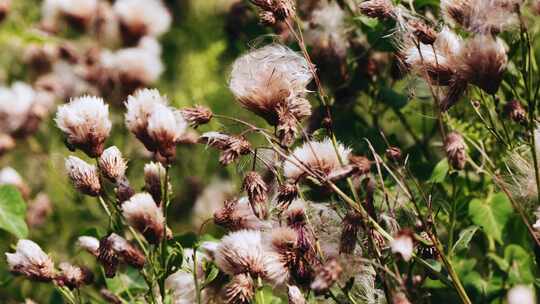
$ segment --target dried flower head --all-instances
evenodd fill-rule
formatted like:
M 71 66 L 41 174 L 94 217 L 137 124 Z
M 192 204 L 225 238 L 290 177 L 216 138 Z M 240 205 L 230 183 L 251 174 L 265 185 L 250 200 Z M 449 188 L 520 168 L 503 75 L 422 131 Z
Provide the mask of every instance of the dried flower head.
M 361 3 L 359 5 L 360 12 L 365 15 L 372 18 L 385 19 L 391 19 L 395 17 L 394 7 L 391 1 L 387 0 L 369 0 Z
M 340 253 L 350 254 L 353 253 L 356 246 L 357 240 L 357 235 L 359 231 L 361 226 L 361 222 L 362 218 L 360 214 L 354 211 L 349 211 L 345 217 L 343 223 L 340 240 Z
M 180 111 L 184 119 L 189 122 L 190 126 L 196 127 L 200 125 L 208 123 L 212 119 L 213 115 L 212 111 L 208 108 L 200 105 L 197 105 L 191 108 L 185 108 Z
M 88 252 L 97 257 L 99 254 L 99 250 L 100 242 L 97 238 L 89 236 L 80 236 L 77 241 L 77 245 Z
M 429 81 L 437 85 L 448 85 L 456 72 L 455 58 L 462 49 L 462 42 L 461 38 L 448 28 L 444 27 L 437 35 L 435 42 L 431 45 L 421 43 L 418 45 L 413 41 L 405 41 L 401 52 L 403 55 L 405 64 L 419 75 L 425 78 Z
M 65 162 L 65 166 L 69 177 L 77 190 L 84 194 L 92 196 L 98 196 L 101 192 L 101 185 L 97 168 L 93 165 L 88 164 L 83 160 L 77 157 L 73 156 L 69 156 Z
M 129 95 L 125 104 L 127 111 L 125 115 L 125 122 L 127 127 L 145 146 L 148 150 L 153 151 L 157 150 L 157 145 L 149 133 L 148 129 L 150 117 L 158 105 L 167 105 L 167 99 L 160 95 L 159 91 L 154 89 L 144 89 L 136 91 L 133 95 Z
M 408 24 L 411 29 L 412 32 L 419 42 L 426 45 L 433 45 L 437 38 L 437 32 L 432 28 L 425 23 L 419 20 L 411 20 Z
M 281 185 L 280 185 L 276 199 L 278 208 L 281 210 L 283 210 L 287 209 L 292 202 L 299 197 L 299 192 L 298 185 L 294 183 L 285 183 Z
M 440 6 L 445 20 L 449 23 L 460 26 L 470 32 L 481 34 L 496 34 L 514 26 L 518 23 L 517 13 L 521 0 L 442 0 Z
M 236 231 L 244 229 L 251 229 L 258 230 L 269 227 L 268 223 L 263 221 L 255 215 L 247 196 L 239 199 L 229 199 L 224 201 L 223 207 L 215 211 L 213 216 L 215 224 L 232 231 Z
M 193 273 L 184 270 L 180 270 L 168 276 L 165 282 L 165 288 L 171 291 L 172 295 L 172 304 L 189 304 L 197 302 L 197 291 L 194 279 Z M 204 304 L 207 300 L 206 293 L 208 288 L 203 289 L 205 290 L 200 291 L 201 295 L 201 299 Z
M 464 168 L 466 161 L 466 146 L 463 138 L 458 132 L 452 132 L 447 135 L 444 145 L 444 148 L 449 161 L 453 168 L 457 170 L 461 170 Z
M 125 177 L 125 173 L 127 168 L 127 164 L 125 160 L 124 160 L 120 151 L 116 146 L 112 146 L 104 150 L 103 154 L 99 157 L 98 166 L 101 173 L 107 178 L 113 182 L 118 182 Z
M 312 76 L 308 62 L 303 57 L 284 46 L 273 44 L 250 52 L 237 59 L 233 66 L 229 85 L 231 90 L 237 99 L 244 107 L 262 117 L 269 123 L 282 129 L 284 135 L 290 132 L 296 133 L 296 127 L 291 131 L 293 126 L 311 114 L 311 106 L 308 101 L 303 98 L 307 91 L 306 86 L 311 82 Z
M 136 268 L 141 269 L 145 263 L 145 257 L 143 253 L 122 237 L 114 233 L 112 233 L 100 241 L 98 260 L 103 266 L 107 277 L 112 277 L 115 275 L 118 265 L 121 261 Z
M 527 119 L 527 113 L 525 109 L 522 105 L 518 100 L 511 100 L 504 105 L 504 109 L 503 110 L 505 115 L 516 123 L 525 124 Z
M 343 270 L 342 268 L 336 260 L 332 259 L 332 260 L 327 261 L 325 265 L 320 269 L 317 275 L 311 285 L 311 289 L 317 293 L 321 293 L 326 291 L 337 281 Z
M 400 255 L 405 261 L 409 261 L 412 257 L 413 253 L 414 245 L 412 237 L 412 232 L 409 230 L 401 230 L 398 234 L 390 243 L 391 251 Z
M 251 144 L 244 138 L 240 136 L 232 136 L 225 134 L 217 132 L 207 132 L 202 134 L 198 142 L 204 143 L 221 151 L 220 159 L 220 163 L 224 165 L 228 165 L 238 159 L 241 155 L 245 155 L 251 153 Z
M 24 275 L 30 279 L 40 281 L 49 281 L 53 279 L 54 275 L 54 264 L 50 257 L 34 242 L 30 240 L 22 239 L 17 242 L 16 251 L 13 253 L 6 253 L 7 261 L 10 271 L 16 274 Z
M 105 141 L 109 135 L 112 124 L 108 117 L 109 114 L 108 107 L 100 97 L 84 96 L 78 98 L 74 98 L 67 104 L 59 107 L 55 120 L 59 128 L 66 134 L 68 144 L 74 147 L 83 150 L 89 157 L 97 157 L 101 155 L 103 151 Z
M 114 3 L 113 9 L 120 19 L 121 28 L 124 40 L 126 44 L 132 44 L 137 42 L 142 37 L 147 35 L 152 36 L 159 36 L 165 33 L 170 27 L 172 20 L 171 14 L 161 0 L 119 0 Z
M 354 172 L 359 175 L 364 175 L 369 173 L 371 169 L 371 162 L 367 157 L 350 154 L 349 157 L 349 161 L 354 168 Z
M 290 273 L 289 269 L 294 269 L 300 257 L 300 252 L 298 246 L 298 234 L 294 229 L 287 227 L 278 227 L 270 231 L 269 237 L 269 247 L 267 250 L 265 267 L 266 271 L 265 278 L 274 285 L 282 285 L 288 282 L 290 277 Z
M 156 144 L 156 149 L 160 156 L 168 160 L 169 164 L 176 157 L 176 145 L 184 134 L 187 127 L 187 123 L 178 111 L 163 104 L 159 103 L 154 106 L 154 108 L 148 119 L 148 133 L 152 139 Z
M 144 188 L 146 192 L 150 193 L 155 202 L 159 205 L 161 204 L 162 196 L 162 184 L 165 180 L 165 175 L 166 171 L 162 164 L 158 162 L 152 162 L 144 165 L 144 176 L 145 184 Z
M 133 196 L 127 201 L 122 204 L 122 212 L 128 223 L 142 233 L 148 241 L 149 243 L 158 244 L 162 240 L 164 233 L 164 219 L 162 211 L 155 202 L 150 194 L 146 193 L 138 193 Z
M 236 275 L 232 278 L 231 282 L 225 286 L 225 295 L 227 304 L 249 304 L 253 298 L 255 293 L 255 284 L 250 274 L 241 273 Z
M 499 87 L 508 61 L 506 53 L 506 48 L 503 42 L 500 38 L 494 38 L 490 35 L 477 35 L 467 41 L 456 58 L 457 68 L 457 73 L 459 78 L 476 85 L 485 91 L 489 94 L 495 94 Z
M 515 286 L 508 292 L 507 297 L 508 304 L 530 304 L 537 303 L 535 297 L 533 290 L 529 287 L 524 285 L 518 285 L 516 286 Z
M 59 24 L 62 19 L 68 22 L 72 26 L 79 29 L 87 29 L 91 24 L 97 12 L 98 0 L 74 0 L 70 1 L 62 0 L 47 0 L 43 2 L 42 9 L 43 21 L 42 19 L 43 27 L 48 30 L 55 31 L 59 29 Z
M 215 254 L 215 263 L 222 271 L 230 275 L 244 274 L 248 273 L 256 277 L 260 277 L 264 276 L 265 270 L 265 261 L 266 257 L 262 242 L 261 232 L 254 230 L 240 230 L 229 234 L 223 237 Z
M 333 177 L 341 177 L 341 173 L 345 170 L 349 162 L 350 149 L 339 143 L 334 147 L 331 139 L 327 138 L 321 141 L 309 141 L 294 150 L 292 155 L 288 157 L 284 164 L 283 168 L 285 177 L 290 180 L 298 180 L 306 174 L 311 175 L 312 172 L 323 178 L 333 179 Z
M 254 214 L 259 218 L 263 219 L 267 218 L 268 214 L 267 197 L 268 188 L 266 184 L 260 175 L 256 171 L 251 171 L 246 174 L 244 178 L 243 184 L 243 188 L 246 192 L 248 196 Z
M 93 280 L 93 274 L 88 268 L 76 266 L 66 262 L 59 264 L 60 274 L 55 277 L 55 282 L 60 286 L 65 286 L 71 289 L 81 288 L 81 286 L 91 284 Z
M 198 196 L 193 208 L 192 217 L 192 222 L 194 227 L 199 228 L 208 220 L 213 218 L 215 212 L 219 210 L 223 207 L 223 202 L 232 199 L 236 193 L 236 190 L 232 182 L 219 179 L 215 179 L 210 182 Z

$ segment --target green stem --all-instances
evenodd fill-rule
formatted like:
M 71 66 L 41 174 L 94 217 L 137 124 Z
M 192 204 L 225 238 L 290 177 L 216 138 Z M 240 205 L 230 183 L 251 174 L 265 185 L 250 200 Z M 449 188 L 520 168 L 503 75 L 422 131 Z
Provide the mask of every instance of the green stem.
M 193 251 L 193 263 L 194 267 L 193 272 L 194 281 L 196 293 L 197 304 L 201 304 L 201 291 L 199 285 L 197 274 L 198 270 L 197 272 L 198 267 L 197 264 L 197 257 L 196 252 L 197 254 L 197 248 L 194 248 Z

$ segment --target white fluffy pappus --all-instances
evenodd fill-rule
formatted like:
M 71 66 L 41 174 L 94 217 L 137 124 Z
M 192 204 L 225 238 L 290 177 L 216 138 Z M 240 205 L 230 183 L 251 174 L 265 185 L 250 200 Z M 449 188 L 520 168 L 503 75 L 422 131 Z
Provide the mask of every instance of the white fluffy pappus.
M 58 127 L 66 134 L 68 142 L 76 147 L 81 149 L 91 157 L 98 157 L 103 151 L 105 141 L 109 135 L 112 127 L 112 123 L 109 119 L 109 112 L 108 105 L 104 103 L 103 99 L 99 97 L 89 96 L 82 96 L 71 100 L 68 104 L 63 105 L 59 107 L 56 116 L 55 121 Z
M 132 226 L 141 232 L 149 242 L 156 244 L 162 239 L 164 230 L 164 217 L 161 208 L 157 205 L 152 197 L 149 193 L 138 193 L 133 196 L 127 201 L 122 204 L 122 212 L 128 224 Z
M 77 246 L 87 251 L 96 257 L 99 253 L 99 248 L 100 244 L 98 239 L 94 237 L 88 236 L 80 236 L 77 240 Z
M 119 181 L 125 174 L 127 167 L 127 162 L 123 159 L 122 154 L 116 146 L 112 146 L 104 150 L 103 154 L 99 157 L 98 165 L 101 172 L 108 178 L 114 182 Z
M 239 231 L 233 232 L 223 237 L 215 253 L 215 263 L 225 273 L 232 275 L 243 273 L 249 273 L 255 276 L 263 276 L 265 272 L 265 265 L 266 253 L 263 248 L 261 231 L 252 230 L 241 230 Z
M 312 79 L 309 64 L 304 58 L 287 47 L 277 44 L 272 44 L 247 53 L 236 60 L 233 65 L 229 83 L 229 87 L 239 102 L 247 109 L 263 117 L 272 125 L 277 125 L 279 107 L 290 107 L 289 102 L 304 95 L 307 91 L 306 87 Z M 298 116 L 295 118 L 300 119 L 305 117 Z M 303 116 L 306 111 L 302 111 Z
M 32 279 L 43 281 L 48 281 L 52 279 L 54 275 L 54 264 L 50 257 L 42 250 L 40 246 L 31 240 L 22 239 L 17 242 L 16 251 L 13 253 L 6 253 L 7 262 L 10 270 L 15 273 L 24 275 Z
M 101 191 L 101 186 L 98 172 L 96 166 L 87 163 L 83 160 L 77 157 L 73 156 L 69 156 L 65 162 L 65 166 L 69 177 L 77 190 L 84 194 L 92 196 L 97 196 Z
M 328 177 L 336 174 L 343 169 L 343 166 L 348 164 L 349 160 L 350 149 L 339 143 L 337 145 L 337 149 L 335 149 L 330 138 L 326 138 L 321 141 L 311 141 L 305 142 L 302 146 L 295 148 L 292 154 L 284 161 L 283 168 L 285 177 L 292 180 L 297 180 L 305 174 L 307 169 Z
M 36 93 L 31 86 L 23 82 L 15 82 L 9 87 L 0 87 L 0 130 L 6 133 L 11 133 L 16 131 L 22 127 L 26 121 L 34 105 L 36 105 Z
M 166 32 L 170 27 L 172 20 L 172 16 L 164 4 L 159 0 L 116 0 L 113 7 L 115 12 L 119 17 L 122 23 L 127 27 L 131 27 L 142 31 L 145 35 L 158 36 Z

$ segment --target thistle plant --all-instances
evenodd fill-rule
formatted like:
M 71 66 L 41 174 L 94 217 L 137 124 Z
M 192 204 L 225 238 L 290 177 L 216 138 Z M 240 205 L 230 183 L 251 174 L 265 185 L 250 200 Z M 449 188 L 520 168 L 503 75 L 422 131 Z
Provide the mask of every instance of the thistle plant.
M 19 34 L 24 71 L 8 71 L 7 84 L 0 86 L 0 154 L 9 161 L 0 170 L 0 215 L 0 228 L 19 238 L 5 253 L 8 272 L 51 290 L 66 303 L 226 303 L 231 304 L 304 303 L 535 303 L 540 236 L 538 92 L 538 3 L 516 0 L 449 0 L 423 4 L 385 0 L 261 0 L 231 1 L 225 29 L 231 41 L 220 40 L 214 45 L 232 47 L 214 58 L 219 81 L 207 84 L 198 77 L 212 67 L 189 66 L 208 52 L 198 45 L 196 56 L 180 59 L 179 39 L 184 18 L 189 21 L 202 3 L 153 0 L 45 0 L 32 31 Z M 69 229 L 69 237 L 57 244 L 38 236 L 67 209 L 80 216 L 74 226 L 62 225 L 57 230 Z M 12 169 L 21 167 L 16 155 L 25 152 L 47 165 L 48 172 Z M 14 2 L 0 0 L 0 22 L 11 22 Z M 193 91 L 175 81 L 177 69 L 189 74 L 186 86 L 201 81 Z M 23 281 L 15 278 L 5 283 L 27 293 Z M 206 102 L 200 94 L 215 89 L 216 102 Z M 252 28 L 274 35 L 250 36 Z M 241 52 L 232 48 L 233 43 L 243 45 Z

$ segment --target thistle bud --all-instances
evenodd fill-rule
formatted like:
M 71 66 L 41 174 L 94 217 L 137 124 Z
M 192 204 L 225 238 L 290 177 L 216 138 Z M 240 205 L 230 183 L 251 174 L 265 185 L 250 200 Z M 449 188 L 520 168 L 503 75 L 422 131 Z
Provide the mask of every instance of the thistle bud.
M 98 172 L 96 167 L 87 163 L 81 159 L 74 156 L 70 156 L 66 159 L 65 164 L 67 171 L 69 177 L 77 190 L 84 194 L 92 196 L 98 196 L 101 192 L 101 186 L 99 177 Z
M 121 204 L 130 199 L 135 193 L 135 192 L 131 186 L 130 187 L 129 181 L 125 178 L 121 179 L 118 183 L 117 181 L 116 196 L 117 198 L 120 204 Z
M 125 175 L 126 169 L 127 168 L 126 161 L 124 160 L 120 151 L 116 146 L 112 146 L 107 148 L 100 157 L 98 162 L 98 166 L 102 174 L 111 181 L 115 183 L 119 182 Z
M 152 162 L 145 165 L 144 168 L 145 191 L 151 194 L 155 202 L 160 205 L 162 198 L 162 183 L 165 179 L 165 168 L 158 162 Z
M 67 263 L 61 263 L 59 266 L 61 272 L 57 277 L 56 275 L 55 282 L 60 286 L 65 286 L 72 290 L 81 287 L 81 286 L 91 284 L 93 280 L 93 274 L 88 268 L 84 267 L 80 267 Z
M 390 245 L 392 253 L 396 253 L 400 255 L 404 260 L 408 262 L 412 258 L 414 245 L 413 242 L 412 233 L 409 229 L 405 229 L 400 231 L 396 237 L 391 241 Z
M 289 304 L 307 304 L 307 303 L 302 293 L 298 287 L 293 285 L 289 285 L 287 286 L 288 290 L 288 298 Z
M 7 262 L 11 273 L 23 275 L 33 280 L 40 281 L 51 281 L 54 276 L 54 264 L 50 257 L 41 249 L 39 245 L 30 240 L 22 239 L 18 241 L 15 253 L 6 253 Z
M 213 216 L 215 224 L 232 231 L 235 231 L 243 229 L 252 229 L 259 230 L 263 228 L 268 228 L 268 224 L 260 219 L 255 215 L 247 198 L 245 197 L 238 199 L 225 200 L 223 207 L 215 211 Z
M 343 270 L 342 268 L 336 260 L 332 259 L 325 264 L 319 271 L 315 279 L 311 284 L 310 288 L 318 294 L 323 293 L 326 291 L 337 281 Z
M 110 241 L 109 237 L 105 237 L 99 241 L 98 251 L 97 258 L 98 262 L 104 267 L 105 277 L 110 278 L 114 277 L 118 268 L 120 262 L 118 256 L 113 248 L 113 244 L 112 239 Z
M 256 171 L 252 171 L 247 173 L 244 179 L 243 188 L 247 193 L 251 206 L 255 215 L 259 218 L 265 219 L 268 215 L 268 211 L 266 205 L 268 188 L 266 184 L 260 175 Z
M 119 235 L 112 233 L 100 241 L 98 260 L 104 267 L 106 277 L 110 278 L 115 276 L 116 271 L 120 262 L 123 262 L 140 270 L 145 264 L 145 255 Z
M 189 124 L 195 127 L 208 123 L 212 119 L 213 115 L 212 111 L 208 108 L 200 105 L 196 105 L 195 107 L 191 108 L 185 108 L 180 111 L 184 119 L 189 122 Z
M 142 233 L 149 243 L 154 244 L 159 244 L 164 235 L 164 217 L 161 208 L 158 207 L 149 193 L 141 193 L 136 194 L 127 201 L 122 204 L 122 211 L 125 218 L 129 225 L 130 225 Z
M 349 211 L 345 217 L 343 221 L 343 227 L 341 232 L 340 243 L 340 253 L 350 254 L 353 253 L 356 246 L 357 240 L 357 235 L 360 228 L 362 218 L 360 214 L 354 211 Z
M 395 162 L 399 162 L 402 158 L 402 154 L 401 150 L 397 147 L 389 147 L 386 151 L 386 157 L 390 160 Z
M 73 99 L 67 104 L 59 107 L 55 120 L 57 125 L 67 136 L 67 143 L 75 148 L 81 149 L 89 156 L 94 158 L 100 156 L 103 151 L 105 141 L 109 135 L 112 124 L 108 117 L 109 114 L 108 107 L 104 102 L 102 98 L 89 96 L 85 96 Z
M 422 44 L 431 45 L 434 43 L 437 38 L 437 32 L 432 28 L 423 22 L 418 20 L 414 20 L 409 22 L 409 25 L 414 35 Z
M 395 14 L 394 13 L 394 8 L 392 4 L 389 0 L 368 0 L 360 3 L 359 8 L 361 13 L 371 18 L 386 19 L 394 18 Z
M 298 197 L 299 193 L 298 187 L 297 184 L 291 183 L 286 183 L 282 185 L 281 185 L 278 190 L 277 201 L 278 209 L 283 210 L 287 209 L 292 202 L 293 201 Z
M 227 303 L 234 304 L 249 304 L 253 298 L 255 293 L 255 285 L 253 280 L 249 274 L 236 274 L 228 285 L 225 288 L 225 292 Z
M 526 122 L 527 118 L 527 113 L 525 109 L 518 100 L 512 100 L 510 101 L 504 105 L 504 114 L 512 120 L 517 123 L 523 124 Z M 1 147 L 0 150 L 1 152 Z
M 259 17 L 261 24 L 265 25 L 270 26 L 275 24 L 277 20 L 276 19 L 273 12 L 269 11 L 262 11 L 259 15 Z
M 359 175 L 364 175 L 369 173 L 370 171 L 371 165 L 371 161 L 367 158 L 368 157 L 352 155 L 352 153 L 349 157 L 349 160 L 351 164 L 354 168 L 354 172 Z
M 445 151 L 449 161 L 453 168 L 457 170 L 461 170 L 465 167 L 466 159 L 466 147 L 463 138 L 458 132 L 452 132 L 447 135 L 444 145 Z
M 227 165 L 233 162 L 237 159 L 242 155 L 245 155 L 251 152 L 251 145 L 244 137 L 238 136 L 232 136 L 217 132 L 207 132 L 202 135 L 199 140 L 200 143 L 204 143 L 221 151 L 220 160 L 221 165 Z

